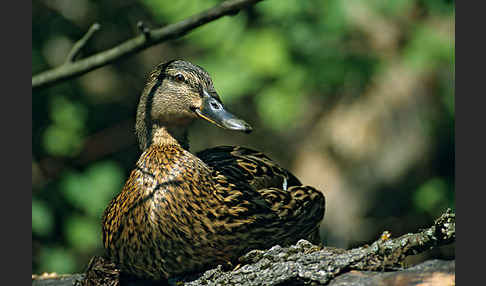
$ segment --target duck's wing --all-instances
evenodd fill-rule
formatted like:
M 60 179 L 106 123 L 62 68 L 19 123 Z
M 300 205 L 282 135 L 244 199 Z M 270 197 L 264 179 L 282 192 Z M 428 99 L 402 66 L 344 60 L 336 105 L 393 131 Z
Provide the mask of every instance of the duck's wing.
M 306 238 L 314 243 L 319 243 L 318 229 L 319 223 L 324 218 L 325 204 L 325 197 L 321 192 L 310 186 L 302 186 L 301 182 L 290 172 L 282 167 L 260 152 L 239 146 L 221 146 L 202 151 L 196 154 L 199 158 L 216 171 L 219 175 L 215 178 L 220 188 L 222 197 L 238 195 L 238 201 L 246 200 L 254 207 L 259 208 L 258 215 L 265 227 L 259 229 L 268 240 L 275 239 L 274 244 L 286 244 L 295 243 L 297 238 Z M 235 183 L 235 189 L 225 188 L 229 182 Z
M 222 173 L 227 177 L 236 181 L 244 181 L 250 185 L 255 190 L 271 188 L 276 188 L 285 190 L 292 186 L 300 186 L 301 182 L 289 171 L 279 166 L 278 164 L 262 153 L 248 148 L 237 146 L 221 146 L 205 150 L 195 154 L 208 165 Z
M 268 228 L 285 229 L 288 233 L 283 233 L 281 239 L 276 243 L 287 244 L 291 244 L 296 242 L 298 238 L 305 238 L 315 244 L 320 243 L 319 234 L 319 226 L 324 216 L 325 208 L 325 197 L 320 191 L 310 186 L 291 186 L 288 190 L 284 191 L 276 188 L 261 189 L 257 191 L 267 203 L 271 205 L 271 209 L 279 216 L 279 221 L 268 224 Z

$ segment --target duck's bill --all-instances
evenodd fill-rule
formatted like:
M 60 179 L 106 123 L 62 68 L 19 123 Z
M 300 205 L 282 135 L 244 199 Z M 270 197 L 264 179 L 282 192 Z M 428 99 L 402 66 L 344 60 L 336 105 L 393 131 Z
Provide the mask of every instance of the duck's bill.
M 202 118 L 222 128 L 250 133 L 252 131 L 252 127 L 247 123 L 243 120 L 238 118 L 232 114 L 226 111 L 221 103 L 217 100 L 209 95 L 205 95 L 203 98 L 203 102 L 202 107 L 194 111 Z

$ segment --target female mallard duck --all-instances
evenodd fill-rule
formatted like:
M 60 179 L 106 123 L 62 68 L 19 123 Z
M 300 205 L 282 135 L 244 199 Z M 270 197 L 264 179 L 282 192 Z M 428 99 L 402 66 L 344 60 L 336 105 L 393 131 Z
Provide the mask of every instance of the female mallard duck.
M 136 132 L 142 153 L 123 189 L 112 201 L 105 211 L 103 218 L 103 242 L 109 256 L 124 272 L 145 279 L 160 280 L 233 262 L 240 256 L 251 249 L 264 249 L 277 245 L 289 245 L 304 237 L 318 243 L 318 226 L 324 215 L 325 199 L 322 193 L 309 186 L 302 186 L 297 178 L 261 153 L 247 148 L 226 146 L 209 149 L 195 155 L 189 152 L 187 128 L 194 119 L 202 118 L 222 128 L 247 132 L 252 130 L 250 125 L 225 110 L 208 73 L 200 67 L 181 60 L 160 64 L 152 71 L 139 103 L 136 121 Z

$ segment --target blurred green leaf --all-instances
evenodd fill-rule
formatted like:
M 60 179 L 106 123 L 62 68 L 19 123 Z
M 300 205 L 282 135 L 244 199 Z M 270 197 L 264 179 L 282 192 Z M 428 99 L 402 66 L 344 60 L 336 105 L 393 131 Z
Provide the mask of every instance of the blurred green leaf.
M 70 101 L 66 97 L 62 96 L 56 96 L 51 99 L 50 105 L 50 115 L 52 120 L 56 125 L 61 126 L 67 129 L 73 129 L 77 131 L 83 130 L 87 116 L 87 112 L 85 107 L 79 103 Z
M 75 248 L 79 252 L 86 253 L 92 251 L 98 247 L 101 247 L 101 239 L 100 235 L 101 231 L 99 225 L 99 220 L 75 215 L 76 216 L 71 216 L 67 219 L 65 227 L 66 231 L 66 237 L 71 246 Z
M 291 69 L 291 65 L 289 56 L 289 52 L 286 39 L 279 33 L 272 29 L 260 29 L 262 30 L 249 31 L 246 33 L 237 51 L 238 58 L 244 63 L 250 67 L 252 73 L 262 76 L 269 77 L 278 76 L 287 72 Z
M 265 18 L 272 18 L 280 20 L 297 16 L 303 11 L 304 6 L 306 6 L 306 1 L 264 1 L 255 6 L 256 10 L 265 15 Z
M 415 206 L 420 210 L 426 212 L 433 214 L 443 211 L 447 207 L 449 207 L 447 199 L 448 189 L 447 185 L 441 178 L 434 178 L 429 180 L 420 187 L 416 191 L 413 198 Z
M 275 130 L 282 130 L 294 127 L 296 124 L 295 120 L 301 116 L 303 106 L 301 100 L 306 92 L 308 87 L 306 84 L 307 74 L 304 69 L 296 67 L 290 72 L 277 81 L 273 83 L 273 85 L 261 91 L 256 98 L 258 110 L 266 126 Z
M 281 130 L 292 127 L 294 124 L 293 120 L 300 115 L 300 105 L 297 97 L 287 94 L 278 88 L 268 88 L 260 94 L 257 102 L 257 106 L 263 122 L 268 127 L 275 130 Z
M 96 163 L 83 173 L 68 172 L 63 178 L 61 182 L 61 187 L 66 197 L 72 204 L 77 206 L 89 214 L 93 217 L 100 217 L 105 208 L 109 202 L 121 189 L 123 181 L 123 172 L 119 166 L 115 163 L 110 161 Z
M 114 195 L 120 192 L 123 185 L 125 179 L 123 170 L 121 169 L 119 165 L 112 161 L 103 161 L 105 162 L 100 162 L 94 165 L 87 170 L 86 174 L 91 182 L 92 189 L 93 195 L 96 195 L 101 202 L 99 204 L 98 210 L 104 210 L 109 201 L 114 197 Z
M 246 65 L 242 65 L 233 59 L 222 61 L 208 59 L 202 59 L 199 63 L 211 74 L 215 88 L 218 92 L 225 104 L 229 103 L 243 95 L 253 92 L 255 88 L 259 85 L 260 78 L 253 74 Z
M 373 0 L 371 1 L 370 2 L 370 6 L 377 10 L 381 12 L 386 16 L 400 16 L 407 15 L 412 7 L 413 9 L 414 4 L 412 1 L 406 0 L 383 1 L 379 0 Z
M 83 144 L 85 124 L 87 113 L 85 107 L 78 103 L 74 103 L 70 101 L 62 95 L 52 97 L 50 104 L 50 114 L 53 124 L 48 126 L 43 135 L 43 141 L 46 151 L 52 155 L 58 156 L 73 157 L 80 153 Z
M 346 35 L 344 33 L 348 25 L 347 15 L 346 8 L 347 5 L 354 5 L 349 2 L 345 2 L 337 0 L 332 0 L 330 1 L 324 1 L 319 4 L 316 8 L 310 11 L 316 11 L 318 21 L 317 24 L 318 24 L 317 28 L 326 36 L 321 38 L 327 39 L 329 35 L 333 38 L 337 36 L 338 37 L 343 37 Z
M 43 137 L 44 146 L 47 152 L 52 155 L 57 156 L 73 157 L 77 155 L 81 150 L 83 141 L 83 137 L 78 133 L 71 129 L 67 129 L 56 125 L 50 125 L 45 131 Z
M 455 91 L 454 86 L 451 86 L 447 88 L 447 89 L 444 93 L 444 98 L 443 96 L 444 103 L 450 115 L 454 118 L 455 114 Z
M 165 1 L 151 0 L 144 0 L 141 2 L 149 8 L 149 9 L 157 19 L 166 21 L 171 23 L 188 17 L 214 6 L 219 1 L 211 0 L 202 1 L 196 0 L 187 0 L 173 1 L 169 3 Z
M 40 200 L 32 198 L 32 232 L 38 235 L 46 235 L 52 232 L 54 222 L 53 219 L 53 215 L 46 203 Z
M 427 1 L 423 1 L 424 6 L 424 10 L 428 11 L 433 14 L 438 15 L 442 14 L 449 15 L 455 11 L 455 1 L 434 0 L 431 0 Z
M 231 52 L 239 45 L 241 37 L 244 37 L 245 19 L 241 17 L 233 18 L 225 17 L 217 21 L 206 24 L 194 30 L 194 31 L 187 35 L 186 39 L 192 44 L 201 48 L 205 48 L 213 54 L 217 54 L 224 55 Z M 226 35 L 223 37 L 220 35 Z
M 42 251 L 40 254 L 41 267 L 40 272 L 47 272 L 49 273 L 54 271 L 59 274 L 68 273 L 72 273 L 76 271 L 80 271 L 82 269 L 76 269 L 76 260 L 73 253 L 69 252 L 67 249 L 60 247 L 47 247 L 42 249 Z
M 404 59 L 409 65 L 417 70 L 434 69 L 440 62 L 446 62 L 452 64 L 454 51 L 454 43 L 451 37 L 453 35 L 444 35 L 440 34 L 429 26 L 417 26 L 416 30 L 409 44 L 404 51 Z

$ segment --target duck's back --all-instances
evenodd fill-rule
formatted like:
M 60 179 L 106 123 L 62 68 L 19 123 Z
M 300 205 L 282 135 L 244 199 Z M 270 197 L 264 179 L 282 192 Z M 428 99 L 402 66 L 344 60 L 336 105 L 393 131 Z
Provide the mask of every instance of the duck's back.
M 275 162 L 261 152 L 244 147 L 238 146 L 220 146 L 204 150 L 195 154 L 206 164 L 222 173 L 227 177 L 236 181 L 244 181 L 256 190 L 270 188 L 281 188 L 286 189 L 292 186 L 299 186 L 303 184 L 289 171 L 281 167 Z
M 283 245 L 295 243 L 299 238 L 305 238 L 316 244 L 320 242 L 318 230 L 320 222 L 324 218 L 325 206 L 325 198 L 321 192 L 310 186 L 303 186 L 299 180 L 290 172 L 262 153 L 251 149 L 239 146 L 220 146 L 213 148 L 207 149 L 196 154 L 202 161 L 215 170 L 229 182 L 234 184 L 235 188 L 247 193 L 255 203 L 265 204 L 270 212 L 277 215 L 277 219 L 265 223 L 269 234 L 273 233 L 270 229 L 274 229 L 273 235 L 266 237 L 266 242 L 259 247 L 270 247 L 277 243 Z

